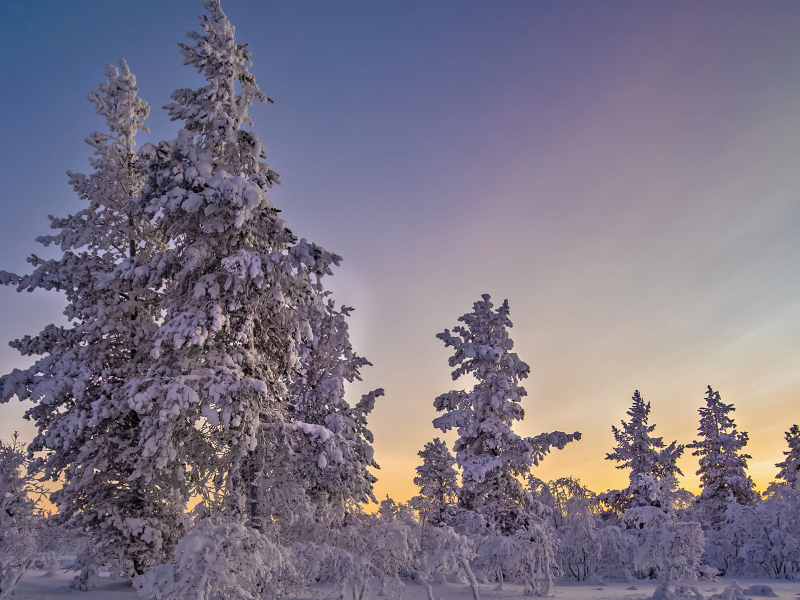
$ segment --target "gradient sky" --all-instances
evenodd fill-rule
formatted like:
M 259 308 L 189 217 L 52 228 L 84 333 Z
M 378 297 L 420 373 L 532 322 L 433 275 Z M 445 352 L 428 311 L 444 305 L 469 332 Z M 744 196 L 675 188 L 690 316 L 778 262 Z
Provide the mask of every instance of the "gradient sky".
M 796 1 L 475 2 L 447 0 L 390 2 L 223 0 L 223 7 L 254 54 L 253 74 L 275 104 L 252 109 L 256 129 L 283 184 L 270 193 L 294 232 L 344 256 L 344 262 L 328 283 L 338 301 L 356 307 L 350 328 L 355 347 L 373 362 L 350 399 L 375 386 L 387 390 L 371 419 L 380 471 L 376 493 L 406 500 L 417 490 L 411 483 L 419 449 L 439 432 L 432 427 L 434 397 L 453 388 L 446 349 L 434 334 L 451 327 L 484 292 L 511 304 L 515 350 L 532 368 L 520 435 L 559 430 L 584 432 L 583 439 L 546 458 L 535 474 L 545 479 L 573 474 L 595 491 L 626 485 L 627 475 L 604 458 L 614 445 L 611 427 L 624 418 L 635 388 L 650 402 L 657 435 L 684 443 L 693 441 L 707 384 L 736 406 L 736 424 L 750 434 L 750 473 L 763 491 L 786 447 L 782 433 L 800 420 L 800 7 Z M 177 129 L 160 109 L 174 88 L 199 85 L 198 76 L 182 65 L 177 46 L 202 11 L 196 0 L 4 0 L 0 5 L 0 208 L 2 269 L 21 272 L 31 251 L 47 255 L 33 239 L 48 232 L 46 214 L 64 215 L 80 208 L 63 171 L 87 171 L 90 149 L 82 139 L 105 126 L 84 96 L 102 80 L 105 65 L 126 57 L 153 112 L 141 142 L 172 138 Z M 0 288 L 0 340 L 14 339 L 62 319 L 63 298 L 42 292 L 30 295 Z M 29 440 L 34 429 L 20 418 L 25 407 L 14 400 L 0 407 L 0 438 L 17 429 Z M 0 372 L 30 364 L 5 346 L 0 346 Z M 681 460 L 686 488 L 697 492 L 696 460 L 689 455 Z

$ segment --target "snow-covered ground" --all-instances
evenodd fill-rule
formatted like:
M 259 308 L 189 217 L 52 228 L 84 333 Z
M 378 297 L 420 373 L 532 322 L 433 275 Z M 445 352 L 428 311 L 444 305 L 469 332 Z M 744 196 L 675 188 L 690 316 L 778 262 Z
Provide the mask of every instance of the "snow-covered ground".
M 101 574 L 101 582 L 95 590 L 83 592 L 70 588 L 75 572 L 30 570 L 22 579 L 16 593 L 18 600 L 43 600 L 67 597 L 89 600 L 133 600 L 136 596 L 136 590 L 128 580 L 114 580 Z M 637 581 L 634 585 L 620 580 L 601 584 L 593 583 L 562 582 L 553 588 L 553 597 L 563 600 L 644 600 L 651 597 L 656 587 L 655 581 Z M 773 589 L 778 598 L 793 599 L 800 597 L 800 582 L 783 580 L 757 579 L 737 579 L 740 586 L 746 589 L 751 586 L 768 585 Z M 443 600 L 472 600 L 472 595 L 468 585 L 454 584 L 439 585 L 433 584 L 434 597 Z M 503 590 L 496 590 L 496 584 L 480 584 L 481 599 L 515 598 L 523 596 L 523 587 L 506 583 Z M 704 581 L 690 582 L 705 598 L 720 593 L 735 580 L 723 577 L 718 581 Z M 426 600 L 426 592 L 424 588 L 408 580 L 404 580 L 403 600 Z M 332 600 L 334 593 L 331 587 L 317 587 L 307 591 L 301 598 L 316 600 Z M 380 587 L 377 581 L 373 581 L 370 600 L 380 600 L 378 593 Z

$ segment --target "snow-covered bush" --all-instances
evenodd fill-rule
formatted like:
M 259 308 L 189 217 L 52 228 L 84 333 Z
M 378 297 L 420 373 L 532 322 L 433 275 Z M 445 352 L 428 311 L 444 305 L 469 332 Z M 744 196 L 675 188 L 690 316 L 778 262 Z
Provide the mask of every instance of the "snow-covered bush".
M 473 595 L 473 600 L 479 600 L 480 595 L 477 581 L 470 562 L 476 555 L 476 541 L 469 536 L 457 533 L 452 527 L 446 526 L 433 529 L 435 552 L 426 558 L 425 569 L 429 575 L 437 573 L 452 574 L 460 571 L 464 575 L 468 582 Z
M 712 565 L 728 575 L 781 577 L 796 570 L 800 564 L 800 494 L 787 484 L 773 484 L 768 490 L 765 498 L 754 505 L 742 505 L 730 500 L 727 505 L 724 521 L 707 534 L 706 554 Z
M 19 580 L 31 564 L 37 549 L 35 502 L 29 495 L 29 486 L 30 478 L 25 470 L 27 463 L 23 447 L 15 433 L 10 443 L 6 443 L 0 440 L 0 599 L 9 598 L 13 595 Z
M 517 582 L 521 579 L 525 586 L 525 593 L 529 595 L 542 596 L 549 596 L 554 581 L 553 576 L 557 573 L 556 553 L 558 545 L 558 541 L 552 529 L 547 522 L 540 518 L 530 520 L 527 528 L 519 530 L 512 536 L 519 550 L 504 570 L 514 575 Z
M 155 567 L 147 573 L 134 579 L 140 598 L 148 600 L 184 600 L 188 598 L 199 600 L 245 600 L 278 598 L 285 594 L 296 582 L 296 575 L 289 551 L 274 544 L 256 530 L 239 523 L 216 523 L 206 521 L 187 534 L 175 547 L 174 563 Z
M 574 496 L 566 501 L 566 514 L 562 516 L 562 524 L 558 530 L 559 543 L 557 555 L 561 573 L 565 576 L 573 577 L 580 581 L 598 573 L 602 554 L 601 538 L 596 533 L 596 518 L 592 510 L 592 503 L 591 499 Z
M 28 451 L 40 454 L 32 466 L 45 479 L 62 484 L 50 497 L 58 509 L 54 520 L 80 535 L 87 533 L 93 538 L 94 556 L 85 563 L 115 561 L 117 570 L 137 574 L 168 557 L 174 544 L 184 532 L 182 520 L 183 498 L 174 498 L 168 486 L 158 486 L 147 480 L 131 480 L 140 450 L 140 418 L 125 398 L 124 383 L 148 370 L 149 358 L 144 349 L 158 327 L 160 294 L 147 285 L 147 263 L 162 245 L 161 235 L 144 217 L 132 215 L 131 204 L 142 186 L 145 157 L 135 151 L 135 139 L 150 109 L 137 95 L 136 80 L 124 60 L 106 69 L 106 79 L 87 97 L 107 123 L 107 132 L 93 132 L 86 140 L 95 152 L 89 163 L 95 170 L 89 175 L 68 172 L 73 189 L 85 205 L 81 210 L 64 218 L 49 217 L 55 233 L 36 239 L 45 246 L 59 246 L 62 256 L 48 261 L 32 255 L 33 272 L 23 276 L 0 272 L 0 283 L 16 285 L 18 291 L 54 290 L 66 293 L 68 325 L 64 327 L 47 326 L 37 336 L 27 336 L 11 344 L 24 355 L 42 355 L 29 369 L 16 370 L 0 379 L 0 403 L 14 395 L 36 403 L 27 413 L 39 429 Z
M 681 521 L 678 516 L 674 500 L 677 484 L 673 476 L 668 475 L 659 480 L 645 476 L 651 505 L 628 508 L 622 517 L 639 535 L 639 547 L 634 557 L 634 567 L 641 572 L 651 572 L 655 574 L 662 590 L 666 592 L 670 584 L 674 584 L 684 578 L 696 579 L 704 545 L 703 530 L 697 521 Z
M 595 532 L 601 552 L 598 569 L 596 573 L 597 577 L 631 577 L 630 573 L 634 570 L 634 558 L 638 549 L 638 540 L 634 531 L 622 526 L 605 524 L 607 525 L 598 526 Z

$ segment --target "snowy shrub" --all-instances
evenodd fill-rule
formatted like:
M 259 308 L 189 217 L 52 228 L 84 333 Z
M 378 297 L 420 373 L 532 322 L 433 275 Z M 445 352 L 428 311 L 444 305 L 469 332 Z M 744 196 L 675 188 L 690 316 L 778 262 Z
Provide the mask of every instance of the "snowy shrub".
M 479 591 L 477 581 L 470 562 L 475 556 L 476 542 L 468 536 L 457 533 L 453 528 L 446 526 L 433 529 L 435 540 L 435 553 L 426 559 L 426 570 L 430 575 L 437 572 L 448 573 L 454 573 L 460 570 L 466 578 L 472 591 L 474 600 L 479 600 Z
M 729 500 L 725 514 L 725 520 L 714 530 L 709 532 L 706 552 L 713 564 L 730 575 L 782 577 L 796 569 L 800 563 L 800 493 L 787 484 L 774 484 L 769 488 L 765 499 L 752 506 L 744 506 Z
M 472 567 L 482 582 L 493 580 L 497 582 L 500 591 L 505 581 L 524 585 L 526 595 L 548 595 L 553 582 L 553 577 L 558 568 L 556 557 L 558 543 L 551 526 L 540 518 L 530 515 L 526 526 L 517 530 L 514 534 L 506 536 L 498 534 L 487 535 L 473 538 L 475 553 L 471 561 Z
M 540 519 L 531 521 L 527 528 L 519 530 L 513 535 L 518 551 L 505 569 L 510 573 L 514 573 L 518 581 L 520 577 L 525 585 L 525 593 L 529 595 L 542 596 L 550 596 L 553 583 L 553 576 L 557 568 L 555 557 L 558 544 L 557 540 L 551 528 L 548 524 Z
M 561 573 L 566 576 L 573 577 L 579 581 L 584 580 L 599 571 L 602 549 L 601 540 L 598 536 L 595 529 L 596 518 L 591 509 L 591 502 L 588 498 L 572 497 L 567 502 L 568 511 L 562 517 L 562 524 L 558 531 L 559 543 L 557 555 Z
M 312 584 L 316 582 L 333 585 L 336 589 L 338 600 L 345 600 L 347 584 L 351 584 L 355 598 L 366 598 L 369 592 L 369 587 L 372 570 L 369 558 L 356 553 L 325 544 L 318 544 L 311 542 L 298 542 L 292 547 L 293 555 L 293 561 L 298 574 L 297 580 L 306 584 Z
M 35 533 L 35 504 L 28 494 L 28 484 L 31 478 L 23 470 L 27 463 L 22 444 L 15 433 L 10 444 L 0 440 L 0 598 L 9 598 L 13 595 L 19 580 L 31 564 L 37 550 L 37 541 Z
M 374 574 L 381 582 L 381 595 L 386 595 L 391 586 L 390 596 L 395 600 L 400 598 L 402 587 L 398 576 L 408 574 L 414 571 L 413 566 L 415 556 L 419 551 L 418 543 L 411 531 L 412 528 L 407 525 L 387 523 L 374 532 L 370 545 L 372 549 L 369 555 Z
M 276 598 L 284 594 L 295 582 L 295 573 L 289 551 L 275 545 L 259 532 L 238 523 L 218 523 L 204 522 L 181 540 L 175 548 L 174 563 L 157 566 L 147 573 L 133 579 L 140 597 L 149 600 L 182 600 L 186 599 L 207 600 L 244 600 Z
M 630 578 L 630 570 L 634 568 L 634 557 L 638 549 L 638 543 L 635 533 L 631 530 L 615 525 L 606 525 L 597 528 L 595 532 L 601 550 L 598 570 L 596 574 L 600 577 L 617 577 L 621 575 Z
M 649 498 L 654 505 L 629 508 L 623 515 L 625 521 L 629 523 L 634 531 L 639 531 L 640 545 L 634 557 L 634 567 L 640 571 L 654 573 L 663 590 L 667 590 L 670 583 L 674 583 L 686 577 L 694 579 L 697 575 L 705 539 L 699 522 L 679 520 L 672 499 L 675 493 L 676 483 L 674 477 L 670 475 L 658 481 L 648 477 Z

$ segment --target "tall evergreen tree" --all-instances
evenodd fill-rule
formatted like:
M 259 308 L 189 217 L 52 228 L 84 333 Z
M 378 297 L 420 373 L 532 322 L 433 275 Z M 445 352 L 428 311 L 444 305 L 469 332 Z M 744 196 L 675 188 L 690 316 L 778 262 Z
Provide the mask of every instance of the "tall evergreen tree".
M 700 422 L 699 432 L 702 439 L 686 446 L 695 450 L 692 455 L 700 457 L 700 467 L 697 473 L 700 477 L 703 488 L 699 499 L 709 524 L 714 526 L 723 520 L 726 501 L 730 498 L 743 505 L 753 504 L 758 498 L 752 479 L 746 474 L 747 462 L 751 457 L 742 452 L 748 441 L 747 432 L 738 432 L 734 420 L 728 415 L 735 410 L 732 404 L 723 404 L 719 393 L 708 386 L 706 397 L 706 406 L 699 408 Z
M 279 473 L 294 461 L 293 446 L 298 431 L 317 445 L 316 464 L 319 470 L 349 458 L 347 450 L 329 453 L 322 442 L 336 439 L 326 425 L 295 421 L 297 407 L 291 386 L 307 378 L 308 356 L 329 317 L 321 280 L 341 258 L 293 235 L 266 194 L 279 178 L 266 162 L 264 148 L 255 132 L 244 128 L 252 124 L 248 111 L 253 102 L 270 102 L 249 71 L 250 51 L 235 40 L 235 32 L 217 0 L 203 2 L 208 14 L 200 18 L 201 32 L 189 32 L 190 44 L 180 44 L 185 64 L 196 69 L 207 81 L 202 88 L 176 90 L 167 109 L 172 120 L 184 122 L 176 139 L 143 148 L 151 160 L 134 215 L 150 218 L 171 244 L 150 261 L 150 286 L 164 289 L 164 320 L 149 349 L 154 362 L 147 373 L 128 381 L 129 397 L 142 421 L 142 457 L 135 475 L 147 481 L 170 478 L 185 496 L 195 492 L 235 519 L 248 516 L 257 527 L 264 511 L 259 499 L 267 492 L 277 490 L 282 478 L 302 479 L 301 473 Z M 363 453 L 362 462 L 371 463 L 371 449 L 364 421 L 371 407 L 369 398 L 353 410 L 352 451 Z M 369 480 L 353 494 L 370 495 Z M 293 494 L 302 493 L 302 486 L 293 486 Z M 366 479 L 361 464 L 357 476 Z M 350 373 L 360 365 L 350 362 Z
M 64 483 L 52 496 L 59 522 L 94 535 L 99 561 L 113 560 L 128 573 L 143 572 L 147 567 L 166 558 L 182 533 L 180 501 L 172 497 L 170 490 L 147 482 L 131 480 L 138 451 L 140 421 L 124 394 L 124 383 L 145 371 L 149 361 L 144 349 L 157 328 L 159 293 L 146 285 L 146 264 L 163 246 L 163 241 L 147 220 L 132 215 L 131 204 L 143 181 L 143 164 L 135 149 L 135 137 L 150 109 L 137 95 L 136 79 L 123 60 L 118 67 L 107 67 L 106 80 L 88 96 L 98 114 L 106 118 L 108 133 L 93 133 L 86 141 L 95 150 L 90 162 L 95 171 L 89 176 L 68 172 L 71 185 L 88 206 L 65 218 L 49 217 L 56 234 L 37 238 L 44 245 L 60 246 L 62 257 L 46 261 L 34 255 L 28 260 L 36 269 L 25 277 L 0 272 L 2 284 L 16 284 L 18 291 L 53 290 L 64 292 L 68 303 L 64 313 L 71 321 L 67 327 L 48 326 L 39 334 L 10 343 L 25 356 L 42 355 L 28 370 L 16 370 L 0 379 L 0 402 L 6 402 L 13 394 L 36 403 L 25 415 L 38 426 L 38 434 L 29 447 L 30 454 L 43 453 L 31 466 L 46 479 Z
M 789 450 L 783 452 L 786 457 L 782 462 L 775 464 L 780 469 L 776 478 L 791 486 L 792 488 L 796 488 L 798 479 L 798 472 L 800 472 L 800 428 L 796 423 L 785 434 L 785 438 L 789 446 Z
M 409 503 L 419 513 L 422 520 L 434 526 L 449 523 L 458 498 L 458 491 L 457 472 L 454 467 L 455 461 L 446 444 L 437 437 L 433 441 L 426 443 L 425 448 L 417 453 L 423 460 L 421 465 L 416 468 L 417 475 L 412 482 L 420 488 L 419 494 L 411 499 Z
M 649 425 L 650 403 L 645 403 L 636 389 L 632 398 L 632 406 L 627 412 L 630 418 L 629 422 L 621 421 L 622 428 L 611 426 L 617 445 L 612 453 L 607 454 L 607 459 L 619 462 L 617 469 L 630 469 L 628 489 L 622 493 L 627 499 L 625 508 L 650 505 L 652 501 L 644 483 L 644 476 L 660 479 L 668 475 L 682 474 L 676 463 L 684 450 L 684 446 L 674 441 L 667 447 L 661 437 L 650 437 L 656 425 Z
M 456 461 L 462 469 L 462 485 L 459 502 L 462 507 L 482 514 L 490 525 L 505 536 L 525 526 L 526 516 L 531 512 L 532 499 L 518 478 L 525 475 L 552 447 L 563 448 L 566 443 L 580 439 L 580 433 L 566 434 L 562 432 L 544 433 L 532 438 L 522 438 L 513 432 L 512 425 L 525 417 L 520 402 L 527 392 L 520 382 L 529 376 L 530 367 L 511 351 L 514 345 L 507 331 L 512 326 L 507 300 L 495 311 L 488 293 L 473 305 L 473 311 L 458 318 L 463 325 L 436 335 L 454 352 L 449 361 L 454 381 L 469 373 L 478 380 L 471 391 L 453 390 L 436 398 L 434 407 L 445 414 L 434 420 L 434 426 L 444 431 L 457 428 L 459 437 L 455 444 Z

